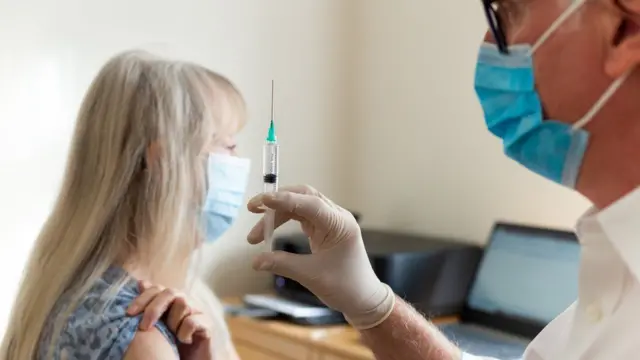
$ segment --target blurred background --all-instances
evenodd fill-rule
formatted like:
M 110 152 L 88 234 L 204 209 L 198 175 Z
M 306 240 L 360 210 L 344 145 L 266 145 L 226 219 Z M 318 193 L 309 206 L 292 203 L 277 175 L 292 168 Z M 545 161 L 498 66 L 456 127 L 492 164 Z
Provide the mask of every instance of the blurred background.
M 240 138 L 239 153 L 254 160 L 248 198 L 261 190 L 261 153 L 269 121 L 271 80 L 275 80 L 276 125 L 281 149 L 281 180 L 283 184 L 310 183 L 338 203 L 361 214 L 363 227 L 459 238 L 472 243 L 483 244 L 494 221 L 501 219 L 562 228 L 570 227 L 588 205 L 584 199 L 522 169 L 503 155 L 500 142 L 485 130 L 481 111 L 473 90 L 473 77 L 477 50 L 487 28 L 479 1 L 434 2 L 414 0 L 269 0 L 153 0 L 82 1 L 78 0 L 0 0 L 0 247 L 0 330 L 4 327 L 26 257 L 52 205 L 60 185 L 76 113 L 84 92 L 101 65 L 115 52 L 139 47 L 164 55 L 195 61 L 226 75 L 240 88 L 248 103 L 250 119 Z M 251 271 L 251 259 L 261 249 L 247 245 L 245 236 L 258 217 L 243 212 L 236 225 L 223 239 L 206 249 L 201 270 L 220 296 L 262 291 L 271 287 L 270 277 Z M 287 226 L 278 233 L 296 232 L 297 226 Z

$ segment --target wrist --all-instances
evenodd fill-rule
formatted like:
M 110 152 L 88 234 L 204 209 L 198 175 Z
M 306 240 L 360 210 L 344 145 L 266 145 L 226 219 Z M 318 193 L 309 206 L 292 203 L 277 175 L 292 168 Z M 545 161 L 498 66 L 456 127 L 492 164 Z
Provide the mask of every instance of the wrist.
M 380 287 L 367 299 L 365 307 L 349 313 L 344 313 L 346 320 L 354 327 L 359 330 L 365 330 L 373 328 L 381 324 L 387 319 L 394 309 L 396 296 L 392 289 L 386 284 L 380 282 Z

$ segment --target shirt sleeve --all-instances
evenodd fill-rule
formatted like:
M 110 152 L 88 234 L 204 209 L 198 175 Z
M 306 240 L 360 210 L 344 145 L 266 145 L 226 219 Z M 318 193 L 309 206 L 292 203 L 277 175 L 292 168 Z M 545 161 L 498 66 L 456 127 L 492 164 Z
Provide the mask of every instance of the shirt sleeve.
M 97 360 L 122 359 L 135 336 L 143 315 L 129 316 L 125 312 L 130 302 L 128 298 L 119 294 L 110 306 L 101 308 L 101 311 L 91 306 L 91 301 L 87 301 L 83 304 L 70 316 L 65 328 L 55 346 L 59 354 L 64 354 L 70 359 L 93 359 Z M 169 329 L 161 320 L 154 325 L 158 331 L 163 334 L 176 353 L 178 355 L 177 341 Z

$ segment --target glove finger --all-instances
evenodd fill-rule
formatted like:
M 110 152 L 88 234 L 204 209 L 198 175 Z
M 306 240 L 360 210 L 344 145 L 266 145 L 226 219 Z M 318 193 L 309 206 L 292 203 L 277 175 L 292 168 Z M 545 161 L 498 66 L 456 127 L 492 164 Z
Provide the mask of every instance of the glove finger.
M 324 199 L 326 198 L 314 188 L 308 185 L 296 185 L 292 186 L 285 186 L 280 188 L 278 192 L 288 192 L 300 194 L 311 195 L 320 197 Z M 271 195 L 274 193 L 260 193 L 249 200 L 247 207 L 250 212 L 255 213 L 263 213 L 266 209 L 264 204 L 264 200 L 265 196 Z
M 297 216 L 311 223 L 316 227 L 325 228 L 330 226 L 330 214 L 333 209 L 328 203 L 321 198 L 315 195 L 302 194 L 283 191 L 279 191 L 263 198 L 263 203 L 268 207 L 282 213 L 289 213 Z
M 251 244 L 257 244 L 261 243 L 264 239 L 265 218 L 265 214 L 252 228 L 247 236 L 247 241 Z M 274 230 L 278 228 L 287 222 L 291 220 L 299 221 L 302 219 L 297 215 L 285 212 L 280 212 L 276 211 L 274 219 Z
M 313 273 L 312 266 L 310 266 L 312 262 L 311 255 L 303 255 L 290 253 L 282 251 L 276 251 L 272 252 L 266 252 L 259 255 L 254 259 L 253 266 L 254 269 L 260 271 L 266 271 L 288 278 L 292 279 L 300 283 L 305 283 L 309 279 L 310 273 Z

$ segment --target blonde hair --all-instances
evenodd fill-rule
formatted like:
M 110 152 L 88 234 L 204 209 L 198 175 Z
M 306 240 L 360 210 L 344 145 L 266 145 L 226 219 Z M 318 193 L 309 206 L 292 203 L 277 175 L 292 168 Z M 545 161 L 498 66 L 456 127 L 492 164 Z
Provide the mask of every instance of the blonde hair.
M 36 359 L 42 335 L 56 304 L 64 293 L 65 303 L 61 312 L 54 320 L 54 340 L 63 328 L 68 317 L 97 279 L 112 265 L 122 265 L 130 260 L 144 265 L 154 274 L 160 274 L 166 268 L 186 282 L 190 255 L 200 242 L 199 210 L 204 195 L 205 163 L 204 149 L 223 128 L 238 127 L 244 123 L 244 101 L 235 87 L 225 78 L 198 65 L 159 58 L 145 52 L 129 51 L 113 57 L 101 70 L 90 86 L 79 112 L 63 185 L 53 210 L 41 231 L 29 260 L 0 350 L 0 358 L 4 360 Z
M 212 321 L 214 340 L 213 350 L 214 352 L 214 359 L 220 359 L 231 360 L 238 359 L 238 355 L 232 341 L 230 332 L 224 317 L 224 309 L 220 300 L 212 290 L 205 282 L 202 278 L 195 278 L 190 288 L 189 294 L 194 302 Z

